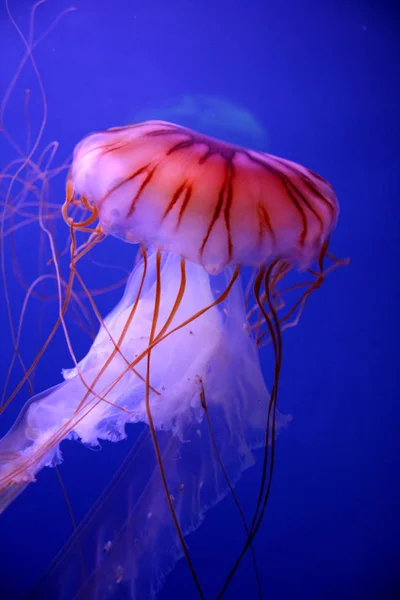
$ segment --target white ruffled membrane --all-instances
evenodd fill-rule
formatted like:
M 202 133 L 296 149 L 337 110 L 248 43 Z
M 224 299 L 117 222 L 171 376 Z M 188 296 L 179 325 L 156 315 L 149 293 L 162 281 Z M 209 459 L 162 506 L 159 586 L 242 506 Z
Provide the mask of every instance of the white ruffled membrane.
M 151 352 L 150 379 L 150 405 L 169 489 L 180 526 L 185 535 L 199 526 L 207 509 L 227 494 L 228 485 L 220 464 L 221 459 L 231 483 L 235 483 L 244 469 L 253 464 L 253 449 L 265 443 L 266 416 L 269 398 L 260 367 L 257 348 L 248 330 L 241 284 L 238 278 L 224 302 L 212 308 L 158 343 Z M 129 366 L 148 346 L 154 311 L 156 290 L 156 253 L 149 253 L 146 276 L 136 311 L 130 323 L 126 326 L 142 282 L 144 263 L 140 262 L 130 277 L 121 301 L 105 319 L 88 353 L 75 369 L 63 370 L 64 382 L 28 401 L 13 428 L 0 442 L 0 486 L 11 484 L 0 496 L 0 509 L 4 510 L 44 466 L 53 466 L 61 461 L 60 442 L 67 438 L 79 438 L 83 443 L 93 445 L 100 440 L 118 441 L 126 436 L 125 424 L 135 422 L 148 422 L 145 406 L 146 355 L 135 365 L 136 373 Z M 110 599 L 124 590 L 124 598 L 153 598 L 181 553 L 157 463 L 148 426 L 106 492 L 79 528 L 80 544 L 86 565 L 86 577 L 82 579 L 81 559 L 74 541 L 67 546 L 43 581 L 37 594 L 41 598 Z M 233 275 L 230 269 L 218 277 L 208 275 L 201 266 L 186 261 L 186 282 L 184 295 L 168 332 L 212 303 L 225 288 Z M 181 258 L 164 252 L 161 267 L 161 296 L 156 335 L 164 326 L 176 301 L 181 281 Z M 215 452 L 200 395 L 203 389 L 220 458 Z M 278 414 L 277 428 L 288 420 Z

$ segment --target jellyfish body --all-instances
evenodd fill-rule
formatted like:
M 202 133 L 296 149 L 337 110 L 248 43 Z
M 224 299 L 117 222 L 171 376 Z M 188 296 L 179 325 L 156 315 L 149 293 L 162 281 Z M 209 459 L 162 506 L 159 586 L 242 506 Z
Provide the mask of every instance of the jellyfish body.
M 104 320 L 87 356 L 64 374 L 64 383 L 28 401 L 12 430 L 0 442 L 0 509 L 4 509 L 44 465 L 52 466 L 61 461 L 60 442 L 71 437 L 92 445 L 103 439 L 117 441 L 125 437 L 126 423 L 144 422 L 148 429 L 98 506 L 76 533 L 86 567 L 81 571 L 76 545 L 71 542 L 42 583 L 39 598 L 111 598 L 116 586 L 126 585 L 131 598 L 152 598 L 178 557 L 186 555 L 199 595 L 203 597 L 183 536 L 198 526 L 207 508 L 222 498 L 253 460 L 252 449 L 275 443 L 276 432 L 287 420 L 278 413 L 276 404 L 282 348 L 276 285 L 294 265 L 304 269 L 317 259 L 319 267 L 315 282 L 299 301 L 300 312 L 311 290 L 321 285 L 327 244 L 338 217 L 338 204 L 331 186 L 321 177 L 290 161 L 225 144 L 170 123 L 149 122 L 90 135 L 77 146 L 67 183 L 67 198 L 62 212 L 71 230 L 72 274 L 83 254 L 106 233 L 142 246 L 142 258 L 128 281 L 122 300 Z M 265 323 L 274 350 L 275 372 L 271 396 L 267 393 L 258 358 L 261 322 Z M 259 268 L 254 281 L 254 294 L 259 321 L 250 328 L 238 270 L 243 265 Z M 267 459 L 265 454 L 260 495 L 250 531 L 244 522 L 245 552 L 260 525 L 269 492 L 272 467 L 267 477 Z M 76 232 L 92 233 L 84 252 L 76 246 Z M 90 216 L 78 222 L 71 216 L 71 208 L 90 210 Z M 281 322 L 286 324 L 294 311 L 290 311 Z
M 233 146 L 170 123 L 150 122 L 89 135 L 76 147 L 71 174 L 71 189 L 85 197 L 97 210 L 102 230 L 130 242 L 138 242 L 175 253 L 202 265 L 209 273 L 217 273 L 229 265 L 260 265 L 276 257 L 306 266 L 318 257 L 321 248 L 336 225 L 339 207 L 334 191 L 328 182 L 306 168 L 281 158 Z

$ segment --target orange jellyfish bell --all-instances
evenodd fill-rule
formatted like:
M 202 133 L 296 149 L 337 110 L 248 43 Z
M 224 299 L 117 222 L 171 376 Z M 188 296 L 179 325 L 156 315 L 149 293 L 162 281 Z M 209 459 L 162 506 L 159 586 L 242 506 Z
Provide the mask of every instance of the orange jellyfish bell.
M 102 231 L 130 242 L 140 242 L 157 249 L 175 253 L 202 265 L 209 273 L 217 273 L 230 265 L 246 265 L 259 266 L 272 258 L 283 258 L 304 268 L 316 259 L 337 222 L 338 203 L 331 185 L 313 172 L 293 162 L 264 153 L 252 151 L 214 139 L 175 124 L 159 121 L 149 121 L 89 135 L 76 147 L 69 181 L 70 195 L 78 194 L 96 209 Z

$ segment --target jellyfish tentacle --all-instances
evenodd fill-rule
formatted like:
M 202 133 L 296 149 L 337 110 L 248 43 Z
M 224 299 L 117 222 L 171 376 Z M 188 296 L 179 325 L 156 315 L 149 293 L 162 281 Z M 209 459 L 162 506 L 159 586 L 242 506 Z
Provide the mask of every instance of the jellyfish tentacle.
M 63 204 L 63 213 L 66 220 L 70 227 L 71 239 L 71 254 L 72 260 L 65 295 L 63 303 L 59 292 L 59 300 L 60 304 L 59 311 L 59 315 L 52 329 L 32 363 L 25 371 L 23 376 L 8 398 L 0 407 L 0 414 L 4 411 L 17 394 L 33 372 L 36 366 L 46 350 L 58 329 L 60 325 L 63 325 L 72 358 L 74 355 L 72 347 L 69 338 L 64 321 L 64 317 L 68 307 L 72 292 L 75 275 L 76 262 L 81 259 L 99 240 L 99 236 L 92 239 L 90 244 L 81 251 L 77 257 L 75 257 L 76 243 L 75 229 L 79 228 L 80 225 L 71 220 L 67 214 L 66 203 Z M 51 234 L 49 234 L 53 257 L 53 261 L 57 265 L 56 253 L 52 241 Z M 57 277 L 59 280 L 59 286 L 61 287 L 61 281 L 57 267 Z M 95 215 L 92 214 L 89 220 Z
M 163 326 L 157 334 L 155 334 L 152 343 L 163 340 L 166 333 L 172 322 L 175 317 L 181 303 L 185 292 L 186 286 L 186 263 L 185 259 L 181 259 L 180 264 L 180 284 L 174 305 L 173 306 L 170 313 Z
M 104 328 L 115 347 L 116 352 L 119 353 L 127 365 L 129 366 L 129 361 L 127 357 L 123 354 L 120 347 L 123 340 L 124 333 L 122 333 L 118 341 L 115 340 L 111 332 L 108 328 L 106 323 L 102 318 L 98 309 L 92 297 L 92 295 L 87 287 L 78 271 L 77 270 L 75 274 L 77 279 L 82 287 L 99 322 Z M 140 379 L 145 383 L 145 379 L 143 375 L 138 372 L 134 367 L 131 367 L 133 373 Z M 133 313 L 128 320 L 126 326 L 126 331 L 129 326 L 129 324 L 135 314 Z M 161 394 L 157 390 L 150 385 L 150 388 L 152 392 L 158 395 Z M 90 387 L 94 385 L 95 382 L 92 382 L 91 386 L 88 386 L 88 391 L 90 391 Z M 115 354 L 113 353 L 109 360 L 111 360 Z M 104 366 L 104 369 L 107 368 L 108 364 Z M 145 278 L 145 271 L 144 276 Z
M 5 201 L 5 207 L 9 207 L 13 187 L 23 170 L 34 163 L 33 158 L 38 148 L 44 132 L 47 120 L 47 99 L 41 76 L 33 54 L 34 47 L 56 26 L 58 22 L 70 9 L 63 11 L 44 33 L 35 41 L 34 37 L 35 15 L 36 9 L 46 0 L 39 0 L 32 8 L 28 36 L 24 35 L 17 23 L 10 9 L 8 0 L 6 0 L 5 4 L 8 17 L 13 26 L 23 43 L 25 51 L 16 71 L 7 88 L 0 106 L 0 130 L 6 137 L 12 146 L 22 158 L 8 186 Z M 27 128 L 27 154 L 23 151 L 8 133 L 4 127 L 4 113 L 11 94 L 20 76 L 24 66 L 28 59 L 32 66 L 36 81 L 39 87 L 43 111 L 38 132 L 30 148 L 31 139 L 28 114 L 25 113 Z M 15 347 L 15 333 L 12 316 L 5 264 L 4 229 L 4 211 L 0 223 L 0 269 L 2 276 L 2 286 L 5 300 L 6 310 L 12 342 Z M 24 375 L 24 381 L 28 381 L 33 369 L 29 373 Z M 0 413 L 11 402 L 10 398 L 1 408 Z M 27 106 L 25 97 L 24 109 Z
M 18 325 L 16 332 L 16 346 L 11 360 L 8 369 L 3 388 L 3 390 L 0 402 L 0 407 L 4 404 L 8 386 L 14 364 L 17 358 L 18 358 L 25 373 L 26 368 L 18 351 L 22 332 L 23 323 L 29 299 L 34 296 L 35 292 L 34 289 L 39 283 L 47 279 L 56 279 L 56 275 L 41 275 L 30 285 L 25 296 L 20 315 Z M 74 292 L 71 292 L 71 297 L 78 305 L 81 312 L 85 315 L 85 308 L 80 301 Z M 31 394 L 33 395 L 33 385 L 28 377 L 28 381 Z M 67 286 L 66 282 L 62 281 L 63 286 Z
M 61 323 L 61 316 L 59 316 L 56 321 L 50 333 L 43 344 L 41 348 L 38 352 L 34 360 L 27 369 L 19 382 L 10 395 L 0 408 L 0 414 L 4 411 L 17 394 L 33 372 L 57 331 Z M 68 280 L 66 294 L 61 313 L 64 314 L 67 309 L 71 293 L 74 276 L 73 271 L 70 271 L 70 275 Z
M 282 357 L 281 340 L 279 332 L 279 324 L 275 318 L 271 319 L 265 309 L 260 297 L 260 292 L 261 282 L 264 280 L 265 291 L 270 310 L 272 306 L 270 302 L 269 287 L 269 276 L 276 263 L 275 261 L 266 269 L 261 269 L 256 279 L 254 287 L 254 294 L 257 302 L 269 329 L 273 343 L 275 360 L 274 369 L 274 377 L 268 409 L 268 416 L 265 431 L 266 438 L 263 463 L 262 476 L 257 504 L 255 509 L 251 526 L 251 531 L 253 532 L 263 496 L 268 462 L 270 429 L 271 431 L 271 452 L 270 477 L 272 477 L 273 465 L 273 457 L 275 441 L 274 428 L 275 417 L 273 411 L 272 422 L 272 427 L 270 424 L 271 408 L 275 412 Z M 272 314 L 275 315 L 275 310 Z
M 304 291 L 285 314 L 280 319 L 280 324 L 282 332 L 289 328 L 293 327 L 297 325 L 305 308 L 307 302 L 312 293 L 321 287 L 327 275 L 332 271 L 341 266 L 345 266 L 349 264 L 349 259 L 339 259 L 335 257 L 328 252 L 328 246 L 322 246 L 320 256 L 318 262 L 319 270 L 308 269 L 307 273 L 311 275 L 314 279 L 300 282 L 282 290 L 280 293 L 282 296 L 295 290 L 305 287 Z M 269 332 L 268 328 L 261 335 L 257 336 L 257 342 L 260 348 L 267 344 L 271 341 L 270 338 L 266 338 Z M 333 262 L 326 268 L 324 263 L 326 257 Z
M 254 285 L 254 296 L 265 319 L 270 332 L 273 343 L 275 360 L 273 384 L 269 401 L 265 430 L 265 441 L 262 474 L 256 508 L 254 512 L 249 535 L 245 543 L 225 581 L 216 599 L 222 598 L 257 532 L 261 524 L 270 493 L 275 460 L 275 455 L 277 404 L 277 399 L 279 380 L 282 362 L 282 340 L 279 321 L 270 296 L 270 278 L 274 268 L 280 261 L 275 260 L 267 267 L 261 267 L 256 277 Z M 261 286 L 263 281 L 269 309 L 272 315 L 272 320 L 266 311 L 261 299 Z
M 237 508 L 248 539 L 250 538 L 251 532 L 247 524 L 246 519 L 241 506 L 220 455 L 215 437 L 207 404 L 204 387 L 202 384 L 200 395 L 201 403 L 205 413 L 208 428 L 213 448 L 219 464 L 234 502 Z M 262 590 L 258 566 L 252 541 L 250 541 L 250 547 L 255 575 L 259 599 L 262 600 Z
M 74 535 L 77 531 L 77 524 L 72 506 L 63 480 L 60 473 L 59 469 L 57 465 L 55 465 L 55 470 L 58 481 L 61 488 L 63 497 L 68 511 L 69 516 L 72 526 Z M 75 543 L 79 557 L 81 568 L 81 575 L 83 580 L 87 578 L 86 566 L 83 553 L 83 550 L 81 546 L 79 537 L 75 535 Z
M 185 541 L 183 535 L 173 504 L 165 472 L 152 414 L 150 406 L 150 369 L 151 349 L 147 355 L 145 396 L 146 412 L 158 465 L 169 509 L 179 540 L 180 545 L 188 566 L 199 596 L 203 600 L 205 598 Z M 156 288 L 154 308 L 151 328 L 149 340 L 150 345 L 154 341 L 160 307 L 161 293 L 161 274 L 160 270 L 161 254 L 158 250 L 156 258 Z

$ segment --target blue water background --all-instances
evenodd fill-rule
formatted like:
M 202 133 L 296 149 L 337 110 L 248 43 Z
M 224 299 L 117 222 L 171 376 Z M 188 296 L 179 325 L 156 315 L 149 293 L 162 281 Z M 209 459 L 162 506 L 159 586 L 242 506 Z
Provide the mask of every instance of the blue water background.
M 300 162 L 332 181 L 341 205 L 339 224 L 332 240 L 332 252 L 351 259 L 350 265 L 333 273 L 310 301 L 298 327 L 286 333 L 279 403 L 281 411 L 294 415 L 289 428 L 279 437 L 273 488 L 265 520 L 255 544 L 265 596 L 270 600 L 396 599 L 400 597 L 399 442 L 398 342 L 399 164 L 399 66 L 400 40 L 399 13 L 395 2 L 329 0 L 243 1 L 116 0 L 102 3 L 92 0 L 76 0 L 76 6 L 40 44 L 34 52 L 48 100 L 47 126 L 41 146 L 55 139 L 61 143 L 56 163 L 67 159 L 76 143 L 89 132 L 127 123 L 139 118 L 168 116 L 181 123 Z M 48 469 L 0 518 L 0 599 L 25 598 L 72 529 L 55 473 Z M 209 513 L 204 524 L 190 540 L 191 554 L 207 591 L 210 580 L 227 574 L 243 538 L 233 502 L 228 497 Z M 124 441 L 118 448 L 107 444 L 101 453 L 70 444 L 61 472 L 72 503 L 79 517 L 102 489 L 128 446 Z M 40 93 L 31 67 L 26 70 L 5 113 L 14 138 L 24 140 L 23 93 L 30 86 L 30 120 L 37 130 L 41 117 Z M 23 52 L 23 44 L 8 20 L 3 2 L 0 7 L 0 83 L 2 96 Z M 60 368 L 72 365 L 60 333 L 34 382 L 38 392 L 60 381 Z M 182 560 L 168 579 L 160 600 L 196 597 L 186 564 Z M 227 599 L 257 598 L 251 561 L 245 561 L 230 587 Z M 36 29 L 40 36 L 68 3 L 50 0 L 36 12 Z M 252 506 L 259 479 L 259 467 L 245 473 L 237 489 L 243 506 Z M 28 228 L 18 250 L 26 274 L 35 274 L 37 256 Z M 19 0 L 9 3 L 15 17 L 26 33 L 32 3 Z M 32 308 L 21 346 L 28 353 L 37 340 L 37 322 Z M 4 378 L 10 346 L 1 305 L 1 374 Z M 118 245 L 121 263 L 127 269 L 132 263 L 132 249 Z M 0 148 L 1 166 L 14 156 L 3 139 Z M 113 306 L 120 292 L 99 301 L 104 314 Z M 15 282 L 10 282 L 10 296 L 19 302 L 23 295 Z M 14 405 L 0 423 L 3 432 L 15 416 Z M 55 185 L 58 202 L 63 202 L 63 175 Z M 86 274 L 92 286 L 101 276 L 101 268 Z M 43 316 L 43 327 L 49 326 L 54 313 Z M 270 375 L 269 355 L 265 354 L 263 368 Z M 26 389 L 17 399 L 20 407 L 28 395 Z M 82 337 L 82 348 L 87 349 L 87 338 Z

